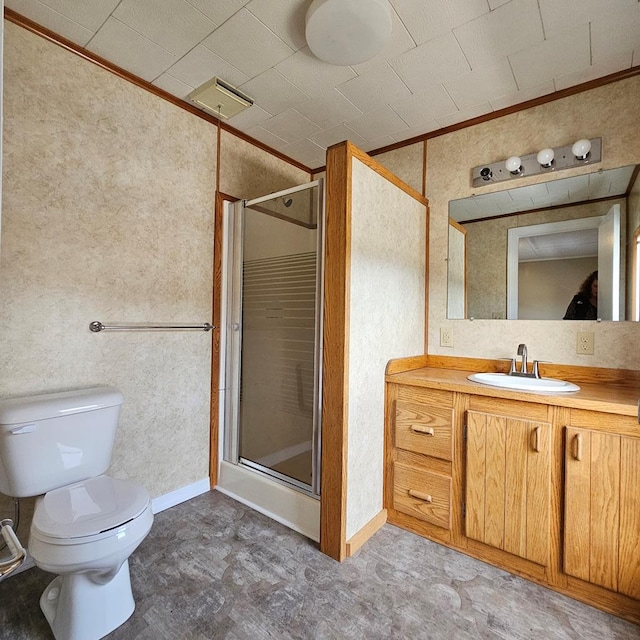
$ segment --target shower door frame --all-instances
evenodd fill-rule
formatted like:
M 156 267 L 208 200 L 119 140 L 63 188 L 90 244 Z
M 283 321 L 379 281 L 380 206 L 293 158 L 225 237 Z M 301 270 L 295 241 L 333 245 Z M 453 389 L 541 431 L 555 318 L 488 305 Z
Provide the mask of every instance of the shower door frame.
M 226 239 L 227 273 L 226 304 L 227 313 L 226 334 L 225 380 L 224 433 L 223 459 L 233 464 L 245 467 L 319 500 L 321 481 L 321 397 L 323 351 L 322 347 L 323 325 L 324 249 L 324 179 L 320 179 L 250 200 L 242 200 L 231 204 L 230 222 Z M 239 417 L 242 339 L 242 308 L 243 252 L 245 209 L 251 206 L 311 189 L 318 188 L 317 213 L 315 318 L 312 435 L 312 483 L 308 485 L 257 463 L 241 457 L 239 437 L 240 422 Z

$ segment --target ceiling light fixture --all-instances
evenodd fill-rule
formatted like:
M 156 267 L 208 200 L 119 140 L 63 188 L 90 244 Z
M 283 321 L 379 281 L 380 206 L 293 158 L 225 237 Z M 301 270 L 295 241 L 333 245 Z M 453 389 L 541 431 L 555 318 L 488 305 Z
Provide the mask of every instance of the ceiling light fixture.
M 602 138 L 580 139 L 573 144 L 555 148 L 543 148 L 539 152 L 522 156 L 513 155 L 505 160 L 475 167 L 472 171 L 472 187 L 484 186 L 489 182 L 498 182 L 527 176 L 532 176 L 542 173 L 547 173 L 600 162 L 602 158 Z
M 392 29 L 391 8 L 388 0 L 313 0 L 306 14 L 306 39 L 311 52 L 319 59 L 332 65 L 345 66 L 362 63 L 372 58 L 380 52 L 390 39 Z

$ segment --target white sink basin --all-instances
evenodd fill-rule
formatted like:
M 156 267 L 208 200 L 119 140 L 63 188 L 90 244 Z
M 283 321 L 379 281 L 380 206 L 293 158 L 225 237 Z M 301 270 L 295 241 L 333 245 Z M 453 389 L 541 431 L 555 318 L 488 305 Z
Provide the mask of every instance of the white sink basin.
M 579 391 L 580 387 L 572 383 L 561 380 L 546 378 L 529 378 L 516 376 L 512 376 L 502 373 L 485 373 L 472 374 L 468 376 L 468 380 L 488 385 L 508 389 L 559 393 Z

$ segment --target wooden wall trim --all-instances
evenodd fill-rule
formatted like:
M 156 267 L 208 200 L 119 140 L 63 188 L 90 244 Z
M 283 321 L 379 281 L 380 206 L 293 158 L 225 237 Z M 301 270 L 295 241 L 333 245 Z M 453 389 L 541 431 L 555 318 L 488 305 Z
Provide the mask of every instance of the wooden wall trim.
M 216 196 L 214 214 L 214 229 L 213 274 L 212 301 L 213 316 L 212 323 L 215 327 L 213 331 L 211 375 L 210 414 L 210 444 L 209 473 L 211 489 L 217 485 L 218 479 L 220 431 L 219 416 L 220 356 L 221 316 L 222 264 L 223 230 L 223 214 L 225 201 L 235 202 L 239 199 L 217 191 Z
M 385 375 L 389 375 L 422 368 L 429 366 L 429 356 L 425 354 L 425 355 L 412 356 L 403 358 L 393 359 L 388 362 L 385 371 Z
M 185 100 L 181 99 L 137 76 L 33 21 L 10 9 L 5 6 L 4 13 L 5 19 L 71 52 L 109 72 L 200 118 L 223 129 L 228 132 L 307 173 L 311 174 L 311 169 L 295 160 L 257 140 L 198 108 Z
M 383 509 L 346 542 L 346 556 L 351 557 L 387 522 L 387 510 Z
M 327 158 L 325 227 L 323 343 L 322 404 L 322 438 L 320 541 L 320 551 L 341 562 L 346 556 L 346 506 L 348 383 L 349 278 L 350 270 L 352 179 L 351 156 L 348 143 L 342 143 L 328 149 Z
M 422 194 L 426 199 L 427 189 L 427 161 L 428 147 L 427 140 L 424 140 L 423 143 L 422 166 Z
M 381 164 L 366 153 L 348 141 L 339 144 L 346 144 L 351 158 L 356 158 L 364 164 L 413 198 L 423 204 L 428 205 L 427 199 L 415 189 L 406 183 Z

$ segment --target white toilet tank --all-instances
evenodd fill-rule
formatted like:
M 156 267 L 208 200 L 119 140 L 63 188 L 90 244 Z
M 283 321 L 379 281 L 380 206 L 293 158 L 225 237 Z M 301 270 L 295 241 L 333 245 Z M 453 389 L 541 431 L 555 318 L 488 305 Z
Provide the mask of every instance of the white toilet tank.
M 85 389 L 0 400 L 0 493 L 14 497 L 37 496 L 57 488 L 103 474 L 109 467 L 123 394 L 112 386 Z

